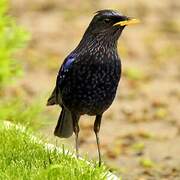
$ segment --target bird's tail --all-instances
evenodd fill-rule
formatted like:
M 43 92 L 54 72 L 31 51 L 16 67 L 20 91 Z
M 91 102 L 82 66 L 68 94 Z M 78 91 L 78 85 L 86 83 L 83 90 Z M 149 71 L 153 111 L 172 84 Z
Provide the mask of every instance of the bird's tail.
M 73 124 L 71 112 L 67 109 L 66 110 L 63 106 L 62 109 L 62 110 L 59 117 L 56 127 L 54 131 L 54 135 L 62 138 L 66 138 L 70 137 L 73 133 Z

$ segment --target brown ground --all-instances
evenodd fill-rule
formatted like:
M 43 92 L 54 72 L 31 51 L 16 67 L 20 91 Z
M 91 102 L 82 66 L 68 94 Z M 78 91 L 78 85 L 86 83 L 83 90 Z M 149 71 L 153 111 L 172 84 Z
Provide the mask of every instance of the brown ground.
M 23 0 L 11 0 L 12 14 L 17 17 L 18 23 L 26 27 L 32 34 L 32 39 L 29 45 L 20 56 L 25 61 L 26 77 L 20 83 L 34 99 L 43 94 L 49 94 L 53 87 L 57 71 L 64 58 L 78 43 L 94 12 L 100 9 L 109 8 L 118 10 L 130 16 L 138 17 L 142 22 L 140 25 L 126 28 L 119 42 L 119 52 L 122 60 L 123 68 L 123 74 L 116 98 L 110 109 L 105 113 L 101 128 L 101 143 L 104 161 L 111 167 L 115 168 L 118 173 L 126 180 L 152 180 L 156 179 L 171 180 L 180 179 L 180 70 L 180 35 L 180 5 L 177 0 L 152 1 L 144 0 L 135 1 L 131 0 L 113 1 L 109 0 L 85 1 L 76 0 L 72 1 L 58 0 L 33 0 L 29 1 Z M 93 123 L 92 118 L 85 116 L 81 120 L 81 132 L 80 136 L 81 148 L 81 153 L 88 153 L 89 157 L 97 158 L 95 139 L 92 129 Z M 40 130 L 43 134 L 54 142 L 53 131 L 59 111 L 56 107 L 45 110 L 46 115 L 52 115 L 52 123 Z M 73 144 L 73 138 L 69 138 L 68 143 Z M 63 141 L 58 140 L 59 144 Z

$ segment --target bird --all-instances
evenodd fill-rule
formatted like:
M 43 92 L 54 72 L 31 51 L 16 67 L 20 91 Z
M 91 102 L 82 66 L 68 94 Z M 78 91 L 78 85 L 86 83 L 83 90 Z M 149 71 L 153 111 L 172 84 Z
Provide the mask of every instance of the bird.
M 132 18 L 124 15 L 114 10 L 104 9 L 96 12 L 79 43 L 75 49 L 67 56 L 61 66 L 57 76 L 55 87 L 47 102 L 47 106 L 54 105 L 59 105 L 62 109 L 60 113 L 58 121 L 54 131 L 54 135 L 61 138 L 67 138 L 75 134 L 75 146 L 77 159 L 79 156 L 79 147 L 78 138 L 80 129 L 78 124 L 81 116 L 86 114 L 91 116 L 95 116 L 94 127 L 94 131 L 96 138 L 99 162 L 100 167 L 102 162 L 101 157 L 99 134 L 101 122 L 103 114 L 111 105 L 115 97 L 117 89 L 121 76 L 121 63 L 117 48 L 117 42 L 124 28 L 128 25 L 140 23 L 138 19 Z

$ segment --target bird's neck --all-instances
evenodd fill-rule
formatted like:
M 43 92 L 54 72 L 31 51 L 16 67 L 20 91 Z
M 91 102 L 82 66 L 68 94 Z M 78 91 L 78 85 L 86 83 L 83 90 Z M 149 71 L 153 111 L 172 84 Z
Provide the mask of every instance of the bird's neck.
M 91 51 L 97 51 L 97 49 L 105 49 L 104 54 L 107 51 L 115 51 L 116 53 L 117 49 L 117 40 L 110 37 L 111 36 L 106 36 L 102 34 L 97 35 L 91 34 L 89 34 L 85 33 L 82 39 L 76 49 L 77 51 L 81 51 L 82 53 L 82 50 Z

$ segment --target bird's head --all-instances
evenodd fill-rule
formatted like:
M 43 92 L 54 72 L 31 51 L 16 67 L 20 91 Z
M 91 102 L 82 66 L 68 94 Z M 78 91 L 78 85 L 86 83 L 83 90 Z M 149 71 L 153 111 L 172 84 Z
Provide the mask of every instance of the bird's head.
M 111 38 L 113 41 L 113 39 L 116 40 L 118 39 L 121 33 L 125 26 L 139 23 L 139 20 L 125 16 L 115 11 L 111 10 L 99 10 L 101 11 L 97 11 L 96 14 L 93 18 L 89 25 L 88 30 L 87 28 L 86 34 L 91 34 L 95 36 L 100 37 L 100 39 L 106 38 L 107 39 Z

